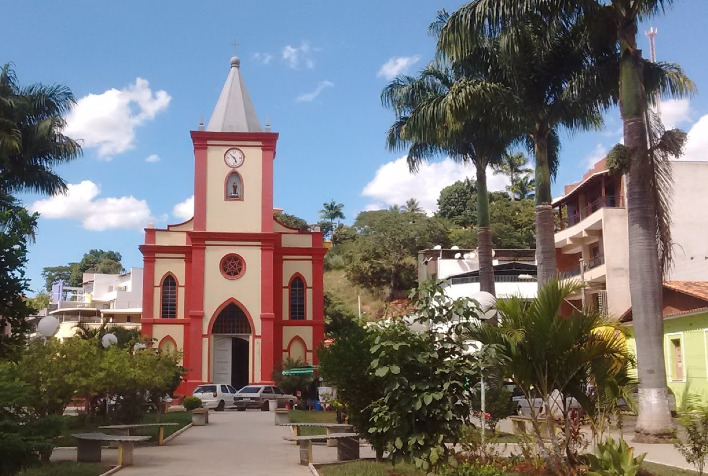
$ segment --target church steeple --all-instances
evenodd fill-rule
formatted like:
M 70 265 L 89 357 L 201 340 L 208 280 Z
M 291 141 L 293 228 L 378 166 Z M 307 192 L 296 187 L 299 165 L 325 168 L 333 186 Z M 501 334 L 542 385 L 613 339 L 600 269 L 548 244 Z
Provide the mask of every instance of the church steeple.
M 211 132 L 263 132 L 262 128 L 240 73 L 240 59 L 235 56 L 230 61 L 231 69 L 206 129 Z

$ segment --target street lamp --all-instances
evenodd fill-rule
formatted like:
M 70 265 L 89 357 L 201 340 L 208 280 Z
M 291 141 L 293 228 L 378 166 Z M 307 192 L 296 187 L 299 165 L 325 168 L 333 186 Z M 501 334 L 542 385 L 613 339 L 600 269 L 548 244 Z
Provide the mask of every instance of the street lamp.
M 56 317 L 52 316 L 44 316 L 39 322 L 37 326 L 37 331 L 46 339 L 55 335 L 59 329 L 60 323 Z

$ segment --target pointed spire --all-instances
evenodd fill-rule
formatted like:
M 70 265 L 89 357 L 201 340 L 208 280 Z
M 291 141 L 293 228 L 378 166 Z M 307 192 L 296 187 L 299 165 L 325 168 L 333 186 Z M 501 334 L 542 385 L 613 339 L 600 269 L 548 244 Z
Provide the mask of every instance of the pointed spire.
M 263 131 L 240 73 L 240 59 L 235 56 L 230 61 L 231 69 L 206 129 L 212 132 L 259 132 Z

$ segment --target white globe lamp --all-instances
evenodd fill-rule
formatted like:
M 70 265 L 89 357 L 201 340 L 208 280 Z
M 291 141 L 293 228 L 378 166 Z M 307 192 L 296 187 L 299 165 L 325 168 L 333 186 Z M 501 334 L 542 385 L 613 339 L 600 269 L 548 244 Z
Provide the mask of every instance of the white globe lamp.
M 39 322 L 37 326 L 37 330 L 43 337 L 48 338 L 54 336 L 58 330 L 60 325 L 59 321 L 56 317 L 52 316 L 44 316 Z
M 102 338 L 102 345 L 104 348 L 108 348 L 113 345 L 117 345 L 118 341 L 117 337 L 113 334 L 111 333 L 107 333 L 109 334 L 105 334 Z
M 481 319 L 491 319 L 496 312 L 496 299 L 490 292 L 481 291 L 472 295 L 471 299 L 475 301 L 479 304 L 479 313 L 478 317 Z

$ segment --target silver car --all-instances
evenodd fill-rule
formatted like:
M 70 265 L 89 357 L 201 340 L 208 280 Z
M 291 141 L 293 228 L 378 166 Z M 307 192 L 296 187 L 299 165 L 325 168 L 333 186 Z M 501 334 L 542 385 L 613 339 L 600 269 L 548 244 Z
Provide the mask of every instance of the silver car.
M 297 397 L 285 393 L 276 386 L 262 385 L 250 385 L 242 388 L 237 392 L 234 398 L 234 405 L 238 411 L 243 411 L 249 408 L 261 409 L 266 412 L 269 408 L 269 401 L 273 400 L 277 402 L 277 407 L 284 407 L 287 403 L 292 407 L 296 401 Z

